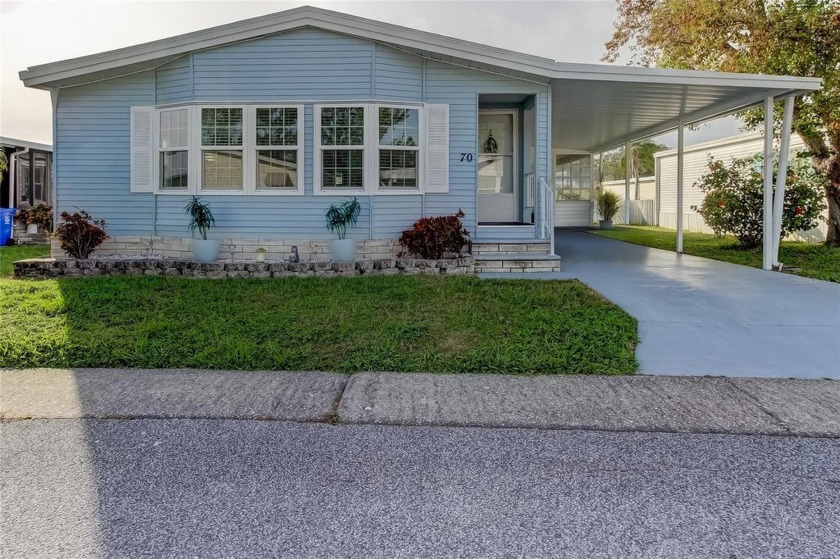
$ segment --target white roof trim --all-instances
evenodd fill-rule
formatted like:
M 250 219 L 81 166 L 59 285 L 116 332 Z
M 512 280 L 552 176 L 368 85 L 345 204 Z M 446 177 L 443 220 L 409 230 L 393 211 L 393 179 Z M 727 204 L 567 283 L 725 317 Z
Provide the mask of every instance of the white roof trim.
M 80 82 L 79 77 L 90 76 L 90 81 L 122 75 L 130 68 L 132 72 L 153 68 L 190 53 L 304 27 L 313 27 L 372 40 L 426 53 L 431 57 L 450 57 L 549 79 L 568 79 L 671 83 L 697 85 L 718 85 L 753 88 L 811 90 L 819 89 L 821 80 L 814 78 L 674 70 L 590 64 L 559 63 L 549 59 L 435 34 L 322 9 L 305 6 L 274 14 L 263 16 L 117 50 L 31 67 L 19 73 L 25 86 L 47 89 Z
M 35 149 L 35 150 L 51 152 L 53 151 L 52 145 L 40 143 L 0 136 L 0 144 L 4 147 L 22 148 Z

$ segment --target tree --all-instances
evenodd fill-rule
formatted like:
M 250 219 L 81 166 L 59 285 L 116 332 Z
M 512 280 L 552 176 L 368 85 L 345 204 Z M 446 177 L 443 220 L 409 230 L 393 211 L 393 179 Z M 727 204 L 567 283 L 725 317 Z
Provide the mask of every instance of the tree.
M 800 136 L 808 149 L 813 167 L 827 179 L 825 191 L 829 212 L 827 243 L 840 247 L 840 30 L 840 3 L 836 0 L 618 0 L 618 16 L 613 37 L 606 45 L 605 61 L 615 62 L 624 48 L 630 48 L 632 63 L 667 68 L 790 75 L 823 78 L 822 89 L 797 99 L 794 108 L 793 128 Z M 763 121 L 761 111 L 753 110 L 742 115 L 744 122 L 753 129 Z
M 631 145 L 630 151 L 630 176 L 635 179 L 635 199 L 639 199 L 639 187 L 640 177 L 651 176 L 655 173 L 655 166 L 654 153 L 666 149 L 667 146 L 648 140 Z M 626 159 L 623 147 L 603 153 L 603 159 L 601 163 L 601 179 L 608 176 L 616 180 L 623 180 L 626 175 Z

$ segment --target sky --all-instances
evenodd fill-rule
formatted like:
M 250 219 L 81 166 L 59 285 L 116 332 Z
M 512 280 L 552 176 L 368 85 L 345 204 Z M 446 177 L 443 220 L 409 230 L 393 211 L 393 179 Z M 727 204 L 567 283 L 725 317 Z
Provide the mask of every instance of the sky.
M 604 44 L 611 36 L 616 15 L 616 3 L 612 0 L 495 1 L 491 0 L 451 1 L 321 1 L 291 2 L 127 0 L 87 1 L 0 0 L 0 136 L 52 144 L 50 93 L 23 87 L 17 73 L 31 66 L 112 50 L 305 5 L 311 5 L 395 24 L 567 62 L 598 63 L 604 52 Z M 686 134 L 686 143 L 691 144 L 733 134 L 738 131 L 737 122 L 730 118 Z M 658 140 L 673 147 L 672 133 Z

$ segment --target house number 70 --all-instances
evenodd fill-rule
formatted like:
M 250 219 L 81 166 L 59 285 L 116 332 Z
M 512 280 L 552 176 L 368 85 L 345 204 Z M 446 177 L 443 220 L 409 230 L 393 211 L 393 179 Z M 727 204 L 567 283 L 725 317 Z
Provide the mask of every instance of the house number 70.
M 473 154 L 471 153 L 462 153 L 460 154 L 461 156 L 460 161 L 463 162 L 463 161 L 472 162 L 473 160 Z

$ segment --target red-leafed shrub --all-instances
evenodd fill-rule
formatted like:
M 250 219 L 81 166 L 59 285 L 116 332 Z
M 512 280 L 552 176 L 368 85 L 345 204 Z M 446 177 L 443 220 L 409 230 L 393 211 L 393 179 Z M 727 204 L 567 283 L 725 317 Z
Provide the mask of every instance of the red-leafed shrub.
M 72 214 L 63 211 L 60 215 L 62 222 L 58 227 L 54 235 L 60 242 L 62 249 L 71 257 L 82 259 L 88 258 L 104 241 L 108 236 L 105 229 L 105 221 L 101 219 L 94 220 L 87 212 L 82 210 Z
M 443 257 L 445 253 L 459 254 L 469 241 L 469 234 L 461 221 L 465 214 L 459 210 L 456 214 L 449 216 L 442 216 L 422 218 L 415 223 L 412 228 L 404 231 L 398 242 L 405 249 L 396 256 L 416 255 L 426 259 L 438 259 Z

